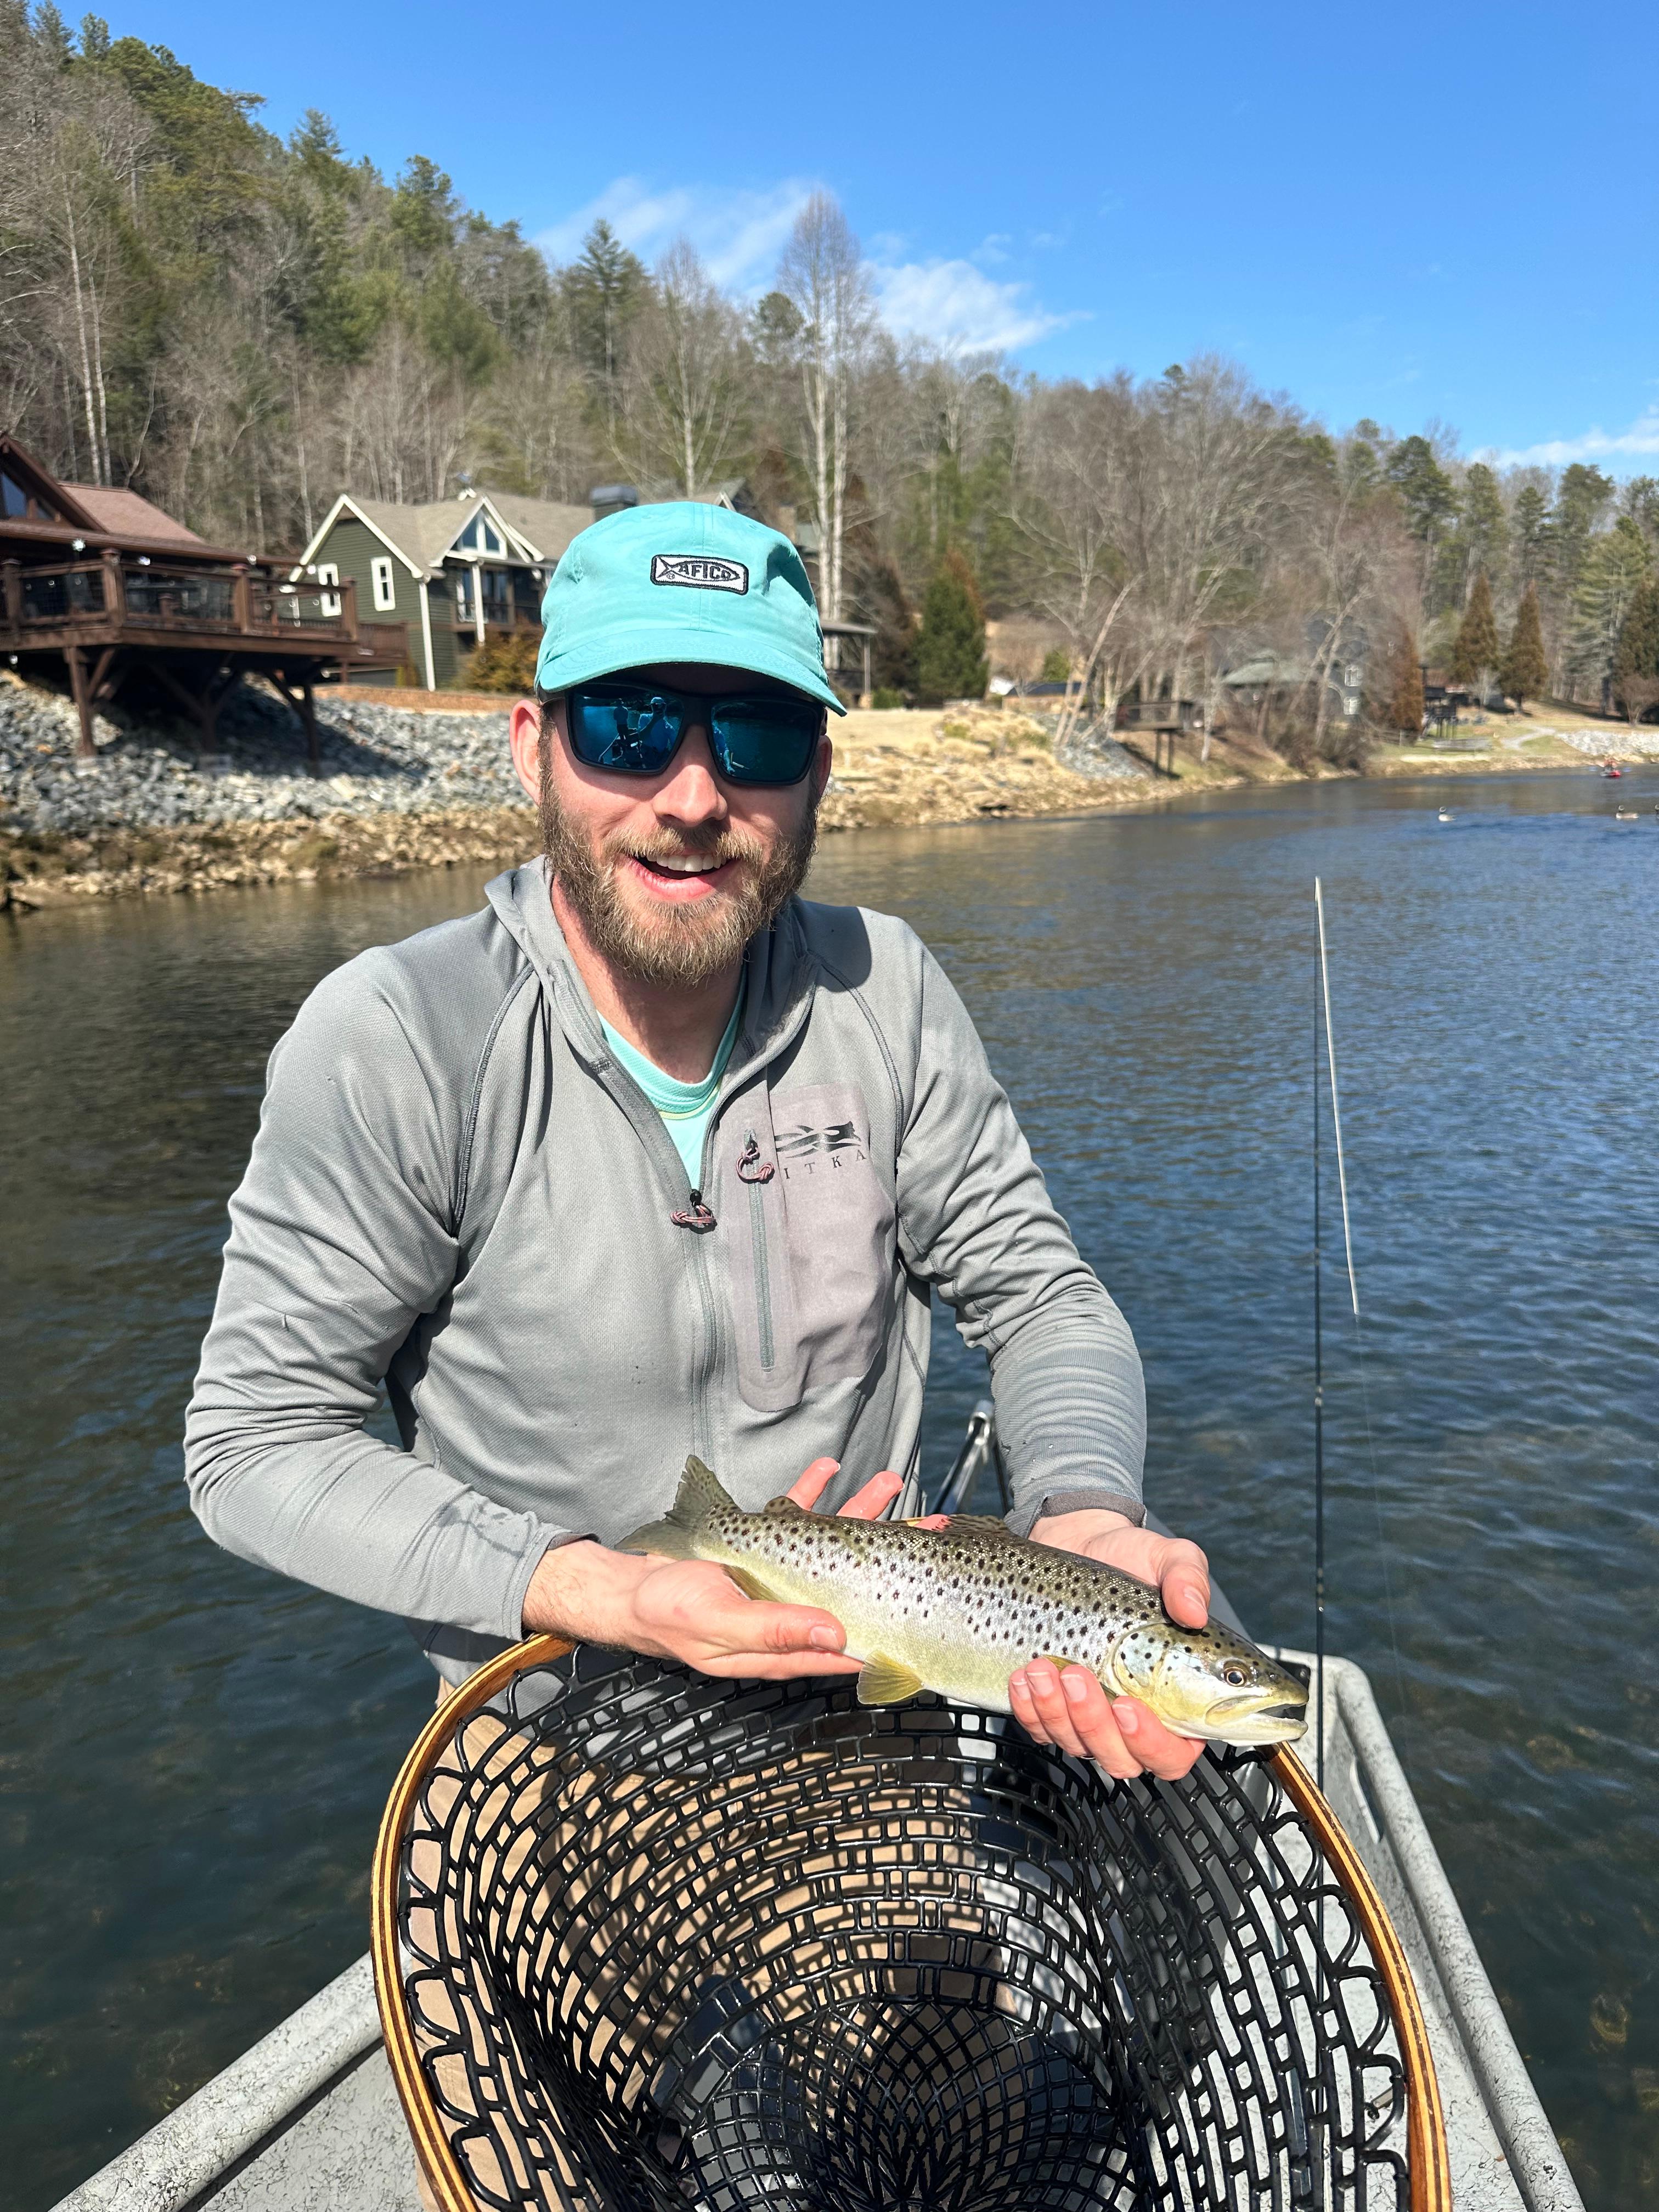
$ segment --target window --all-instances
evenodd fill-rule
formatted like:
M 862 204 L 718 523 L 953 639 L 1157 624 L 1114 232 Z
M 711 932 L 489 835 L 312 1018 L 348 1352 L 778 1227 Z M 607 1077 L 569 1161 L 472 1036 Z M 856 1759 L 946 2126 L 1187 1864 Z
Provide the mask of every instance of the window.
M 339 618 L 343 610 L 343 599 L 337 592 L 324 589 L 321 599 L 321 613 L 325 618 Z M 317 566 L 316 574 L 319 584 L 323 586 L 337 586 L 339 582 L 338 564 L 323 563 Z
M 0 511 L 8 518 L 22 518 L 26 513 L 27 502 L 22 489 L 9 475 L 0 474 Z
M 456 572 L 454 585 L 455 605 L 458 618 L 464 621 L 471 620 L 469 580 L 470 572 L 465 568 Z
M 505 544 L 481 509 L 476 513 L 455 541 L 456 547 L 499 556 L 505 553 Z
M 370 562 L 374 607 L 377 612 L 394 611 L 396 603 L 392 560 L 389 557 L 374 557 Z

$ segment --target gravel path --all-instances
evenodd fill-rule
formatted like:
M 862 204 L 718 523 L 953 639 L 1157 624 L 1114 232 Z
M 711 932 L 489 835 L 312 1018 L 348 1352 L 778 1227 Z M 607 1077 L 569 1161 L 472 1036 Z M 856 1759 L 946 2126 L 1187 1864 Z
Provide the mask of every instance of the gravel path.
M 199 763 L 185 729 L 167 720 L 139 722 L 116 708 L 95 717 L 96 761 L 76 760 L 77 721 L 71 702 L 40 688 L 0 683 L 0 824 L 9 830 L 80 835 L 105 827 L 179 828 L 240 822 L 311 822 L 325 816 L 426 813 L 524 804 L 507 750 L 507 714 L 429 712 L 335 698 L 318 709 L 321 779 L 308 774 L 303 733 L 295 714 L 263 688 L 242 684 L 227 703 L 220 720 L 221 752 Z

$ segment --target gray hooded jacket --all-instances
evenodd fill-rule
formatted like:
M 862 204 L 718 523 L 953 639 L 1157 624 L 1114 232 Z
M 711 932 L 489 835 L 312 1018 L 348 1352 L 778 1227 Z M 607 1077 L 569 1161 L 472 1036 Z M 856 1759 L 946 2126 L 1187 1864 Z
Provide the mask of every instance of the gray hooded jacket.
M 192 1507 L 212 1537 L 238 1554 L 366 1604 L 402 1613 L 450 1680 L 519 1636 L 526 1585 L 548 1547 L 587 1533 L 611 1542 L 665 1510 L 689 1450 L 709 1461 L 740 1504 L 758 1508 L 822 1454 L 842 1462 L 830 1505 L 884 1467 L 915 1468 L 935 1289 L 988 1363 L 1018 1528 L 1043 1510 L 1108 1504 L 1139 1518 L 1145 1405 L 1139 1363 L 1126 1321 L 1071 1242 L 956 991 L 913 932 L 891 916 L 795 900 L 750 948 L 744 1018 L 707 1137 L 699 1206 L 659 1116 L 614 1059 L 553 915 L 542 862 L 496 878 L 484 911 L 359 956 L 321 982 L 273 1053 L 258 1139 L 231 1211 L 222 1283 L 187 1420 L 186 1474 Z M 385 1382 L 404 1449 L 365 1432 Z

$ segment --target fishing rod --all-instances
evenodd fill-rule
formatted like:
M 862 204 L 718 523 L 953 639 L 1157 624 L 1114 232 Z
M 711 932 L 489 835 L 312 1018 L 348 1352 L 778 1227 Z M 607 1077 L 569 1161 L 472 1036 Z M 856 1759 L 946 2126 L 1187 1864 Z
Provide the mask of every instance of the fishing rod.
M 1315 1372 L 1314 1402 L 1315 1473 L 1315 1613 L 1316 1779 L 1322 1790 L 1324 1783 L 1325 1607 L 1325 1510 L 1323 1444 L 1322 1297 L 1320 1057 L 1322 1030 L 1329 1081 L 1346 1267 L 1352 1311 L 1358 1324 L 1359 1308 L 1354 1266 L 1332 1027 L 1328 953 L 1322 881 L 1314 878 L 1316 918 L 1313 1093 L 1313 1243 Z

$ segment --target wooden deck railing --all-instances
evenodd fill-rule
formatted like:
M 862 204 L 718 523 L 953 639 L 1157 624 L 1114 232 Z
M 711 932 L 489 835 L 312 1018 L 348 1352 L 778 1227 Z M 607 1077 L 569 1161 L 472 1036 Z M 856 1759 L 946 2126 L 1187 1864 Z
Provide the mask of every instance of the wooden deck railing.
M 96 560 L 41 566 L 0 562 L 0 637 L 13 647 L 118 641 L 124 634 L 209 643 L 216 639 L 321 646 L 356 643 L 359 634 L 356 587 L 350 580 L 328 585 L 282 582 L 272 574 L 240 566 L 170 564 L 111 552 Z

